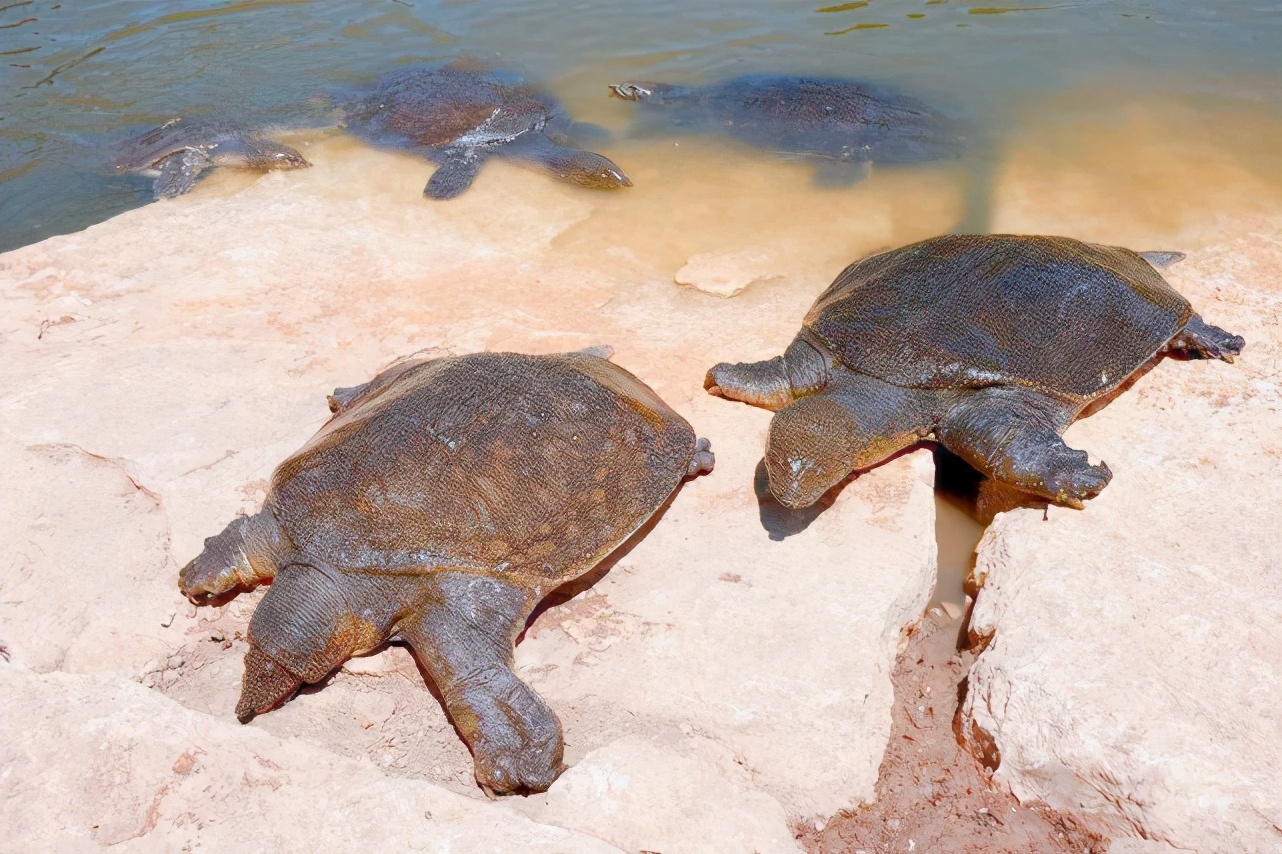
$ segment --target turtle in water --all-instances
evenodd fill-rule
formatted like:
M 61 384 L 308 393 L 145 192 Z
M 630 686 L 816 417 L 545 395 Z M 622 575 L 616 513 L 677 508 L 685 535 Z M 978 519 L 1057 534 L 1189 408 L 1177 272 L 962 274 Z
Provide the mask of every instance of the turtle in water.
M 536 604 L 553 589 L 583 574 L 640 528 L 687 478 L 713 469 L 710 445 L 638 378 L 609 361 L 604 349 L 557 355 L 490 353 L 400 363 L 363 386 L 336 390 L 329 400 L 333 416 L 306 446 L 277 467 L 261 512 L 236 519 L 179 573 L 180 590 L 196 604 L 270 580 L 272 584 L 250 620 L 242 693 L 235 712 L 243 723 L 287 700 L 304 683 L 316 683 L 349 658 L 396 638 L 407 642 L 440 691 L 449 714 L 474 753 L 476 780 L 490 793 L 543 792 L 562 770 L 563 740 L 556 713 L 513 670 L 513 644 Z
M 938 237 L 863 259 L 846 268 L 812 306 L 799 333 L 781 357 L 750 364 L 718 364 L 709 371 L 704 385 L 711 393 L 773 410 L 765 462 L 771 493 L 788 508 L 807 507 L 853 471 L 872 466 L 931 436 L 983 474 L 1042 500 L 1077 508 L 1106 487 L 1112 475 L 1106 464 L 1090 465 L 1085 452 L 1069 448 L 1060 436 L 1085 410 L 1103 405 L 1133 377 L 1165 354 L 1232 361 L 1245 345 L 1243 339 L 1205 322 L 1156 270 L 1183 257 L 1178 253 L 1142 253 L 1059 237 L 994 235 Z
M 851 183 L 865 176 L 872 163 L 911 163 L 959 155 L 958 133 L 951 121 L 927 105 L 892 90 L 842 78 L 749 75 L 706 86 L 686 87 L 657 83 L 622 83 L 609 86 L 613 95 L 639 104 L 641 128 L 654 124 L 664 131 L 724 134 L 754 147 L 814 161 L 821 168 L 817 176 L 826 183 Z
M 563 181 L 594 188 L 631 187 L 631 182 L 618 166 L 602 155 L 567 146 L 573 123 L 561 105 L 548 94 L 515 77 L 462 61 L 442 67 L 399 70 L 382 76 L 372 92 L 340 106 L 341 124 L 359 137 L 377 146 L 415 151 L 439 165 L 424 189 L 424 196 L 436 199 L 453 199 L 469 187 L 483 164 L 491 156 L 507 157 L 542 168 Z
M 212 122 L 190 122 L 175 117 L 160 126 L 126 140 L 123 153 L 114 163 L 115 169 L 155 176 L 154 193 L 156 198 L 171 198 L 188 193 L 204 169 L 215 166 L 245 167 L 264 171 L 303 168 L 311 165 L 297 150 L 272 140 L 258 132 Z

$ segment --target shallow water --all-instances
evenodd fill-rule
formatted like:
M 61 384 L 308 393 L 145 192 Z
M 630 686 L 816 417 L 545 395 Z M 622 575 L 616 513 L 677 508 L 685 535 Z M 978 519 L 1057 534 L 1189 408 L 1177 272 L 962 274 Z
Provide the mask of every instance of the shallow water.
M 771 312 L 784 292 L 815 294 L 849 261 L 868 251 L 954 229 L 1001 230 L 986 202 L 1004 170 L 1061 175 L 1053 198 L 1029 199 L 1023 214 L 1038 208 L 1132 211 L 1128 233 L 1081 234 L 1151 249 L 1194 249 L 1195 225 L 1221 214 L 1282 205 L 1282 2 L 1154 0 L 1033 4 L 983 0 L 887 0 L 826 5 L 811 3 L 435 2 L 420 0 L 113 0 L 91 3 L 0 0 L 0 243 L 0 251 L 81 228 L 152 200 L 149 180 L 111 174 L 107 167 L 124 135 L 177 116 L 232 116 L 288 125 L 329 92 L 361 86 L 397 65 L 472 56 L 543 82 L 577 117 L 606 127 L 616 138 L 592 146 L 619 162 L 637 186 L 614 194 L 557 187 L 591 200 L 591 213 L 555 241 L 568 256 L 670 278 L 693 254 L 755 252 L 762 280 L 738 298 Z M 699 83 L 761 71 L 849 76 L 891 85 L 955 117 L 966 128 L 968 153 L 959 160 L 881 170 L 852 188 L 817 187 L 812 167 L 714 138 L 626 139 L 633 105 L 607 96 L 606 84 L 631 79 Z M 943 600 L 955 601 L 979 528 L 941 498 L 939 532 Z M 361 143 L 311 132 L 289 139 L 311 147 L 318 168 L 339 169 Z M 415 204 L 432 166 L 403 157 L 379 181 Z M 231 193 L 254 177 L 222 173 L 198 186 L 196 193 Z M 505 164 L 483 170 L 474 192 L 529 174 Z
M 147 181 L 107 174 L 112 146 L 125 132 L 173 117 L 212 113 L 288 119 L 289 109 L 337 86 L 359 85 L 398 65 L 470 54 L 547 83 L 577 115 L 617 129 L 627 125 L 628 105 L 607 98 L 605 84 L 626 78 L 700 82 L 752 72 L 799 72 L 841 75 L 888 82 L 970 123 L 974 153 L 965 168 L 980 172 L 975 192 L 982 195 L 988 148 L 1016 131 L 1030 108 L 1069 91 L 1100 89 L 1129 102 L 1178 101 L 1202 116 L 1207 134 L 1236 110 L 1276 112 L 1282 105 L 1282 3 L 1143 0 L 1103 3 L 1014 3 L 997 0 L 886 0 L 826 5 L 813 3 L 667 2 L 494 3 L 375 0 L 355 4 L 340 0 L 101 0 L 93 3 L 7 0 L 0 2 L 0 54 L 5 60 L 0 119 L 0 250 L 79 228 L 150 200 Z M 1058 105 L 1055 119 L 1068 130 L 1094 111 L 1090 101 Z M 1277 148 L 1262 141 L 1247 156 L 1276 171 Z

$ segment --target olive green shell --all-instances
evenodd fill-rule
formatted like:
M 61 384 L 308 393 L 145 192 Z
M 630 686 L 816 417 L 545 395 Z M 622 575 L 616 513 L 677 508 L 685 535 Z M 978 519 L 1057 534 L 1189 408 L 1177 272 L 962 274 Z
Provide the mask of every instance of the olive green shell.
M 695 452 L 696 438 L 689 424 L 632 374 L 604 359 L 582 353 L 540 356 L 505 353 L 482 353 L 395 366 L 358 391 L 301 451 L 279 465 L 265 506 L 300 553 L 340 571 L 415 575 L 447 567 L 494 574 L 517 584 L 545 588 L 583 573 L 645 522 L 679 485 Z
M 1140 255 L 1127 249 L 1089 244 L 1066 238 L 995 235 L 938 237 L 867 258 L 849 266 L 818 299 L 803 322 L 847 368 L 907 388 L 953 389 L 1017 384 L 1080 400 L 1090 400 L 1112 390 L 1159 351 L 1184 326 L 1192 313 L 1191 306 Z

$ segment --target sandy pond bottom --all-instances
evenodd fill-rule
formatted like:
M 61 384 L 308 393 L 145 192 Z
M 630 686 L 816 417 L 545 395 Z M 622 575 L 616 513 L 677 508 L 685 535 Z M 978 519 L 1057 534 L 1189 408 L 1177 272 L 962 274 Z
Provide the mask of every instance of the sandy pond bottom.
M 939 551 L 931 453 L 913 452 L 848 483 L 820 513 L 783 523 L 753 487 L 770 413 L 706 396 L 701 377 L 714 361 L 768 358 L 789 342 L 812 299 L 851 259 L 952 228 L 975 194 L 961 166 L 882 172 L 845 191 L 812 188 L 807 167 L 700 144 L 607 148 L 637 183 L 622 193 L 583 192 L 503 163 L 487 166 L 472 191 L 443 206 L 419 197 L 431 166 L 334 137 L 304 140 L 315 168 L 286 175 L 215 174 L 190 196 L 0 256 L 3 486 L 0 639 L 6 645 L 0 821 L 26 849 L 113 844 L 142 849 L 374 845 L 412 850 L 733 851 L 857 850 L 832 816 L 872 800 L 892 729 L 895 663 L 936 588 Z M 1170 279 L 1210 319 L 1248 339 L 1237 365 L 1166 362 L 1067 437 L 1113 466 L 1115 482 L 1084 511 L 1017 511 L 1000 516 L 978 547 L 969 675 L 956 730 L 1019 804 L 1047 803 L 1090 838 L 1112 839 L 1113 850 L 1271 851 L 1282 847 L 1282 749 L 1278 493 L 1282 180 L 1237 149 L 1243 134 L 1197 129 L 1197 116 L 1159 105 L 1107 110 L 1069 139 L 1053 121 L 1030 115 L 987 186 L 993 231 L 1052 232 L 1139 248 L 1189 252 Z M 518 667 L 562 716 L 570 769 L 546 795 L 487 803 L 472 782 L 470 758 L 404 648 L 384 648 L 243 728 L 232 717 L 254 593 L 219 608 L 191 609 L 175 590 L 176 570 L 237 512 L 258 507 L 272 468 L 325 421 L 324 396 L 411 352 L 562 351 L 602 343 L 713 441 L 718 470 L 685 486 L 653 529 L 586 591 L 541 613 L 517 650 Z M 1252 146 L 1282 142 L 1282 126 L 1244 115 Z

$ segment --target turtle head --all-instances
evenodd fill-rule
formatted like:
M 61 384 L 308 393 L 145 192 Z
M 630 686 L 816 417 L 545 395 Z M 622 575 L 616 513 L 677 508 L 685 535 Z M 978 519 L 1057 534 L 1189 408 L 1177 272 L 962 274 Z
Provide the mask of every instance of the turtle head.
M 592 152 L 572 148 L 556 147 L 540 159 L 543 166 L 561 180 L 582 186 L 600 189 L 609 189 L 633 186 L 632 182 L 618 166 L 606 157 Z
M 312 165 L 303 155 L 294 148 L 267 140 L 263 140 L 246 156 L 247 166 L 265 171 L 306 168 Z
M 876 465 L 919 442 L 923 434 L 915 415 L 930 405 L 930 397 L 845 371 L 837 383 L 820 392 L 806 395 L 778 411 L 771 421 L 765 462 L 771 492 L 782 505 L 795 509 L 810 506 L 850 474 Z
M 666 84 L 638 81 L 616 84 L 610 84 L 608 88 L 612 96 L 631 101 L 651 101 L 662 102 L 671 94 L 675 93 L 679 88 Z
M 832 487 L 840 482 L 854 470 L 861 447 L 868 443 L 859 424 L 846 408 L 826 395 L 818 394 L 805 397 L 779 410 L 771 421 L 765 462 L 771 494 L 786 507 L 798 509 L 813 505 Z

